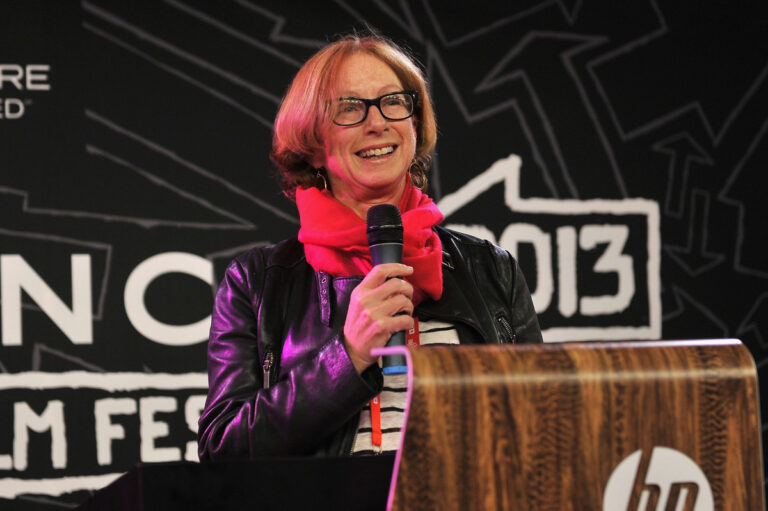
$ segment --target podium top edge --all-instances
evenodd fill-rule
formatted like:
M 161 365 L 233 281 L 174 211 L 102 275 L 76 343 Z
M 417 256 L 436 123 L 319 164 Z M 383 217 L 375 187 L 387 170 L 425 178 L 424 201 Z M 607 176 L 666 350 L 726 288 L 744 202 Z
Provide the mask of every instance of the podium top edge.
M 574 346 L 578 345 L 591 346 L 605 346 L 603 347 L 615 346 L 626 347 L 624 346 L 653 347 L 681 347 L 704 346 L 729 346 L 744 345 L 739 339 L 733 338 L 714 338 L 710 339 L 691 339 L 649 340 L 604 340 L 586 341 L 582 340 L 576 341 L 562 341 L 547 343 L 543 343 L 544 346 L 550 346 L 565 345 Z

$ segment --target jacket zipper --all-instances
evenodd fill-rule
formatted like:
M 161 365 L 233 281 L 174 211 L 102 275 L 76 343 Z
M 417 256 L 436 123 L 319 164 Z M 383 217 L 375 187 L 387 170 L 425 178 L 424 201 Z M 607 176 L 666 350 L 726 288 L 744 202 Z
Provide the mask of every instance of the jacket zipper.
M 271 379 L 271 374 L 274 362 L 274 356 L 272 351 L 268 351 L 265 356 L 263 364 L 263 389 L 270 389 Z
M 517 336 L 514 330 L 509 323 L 506 317 L 501 313 L 497 318 L 497 322 L 501 325 L 502 331 L 506 334 L 506 338 L 504 340 L 508 343 L 515 344 L 517 341 Z

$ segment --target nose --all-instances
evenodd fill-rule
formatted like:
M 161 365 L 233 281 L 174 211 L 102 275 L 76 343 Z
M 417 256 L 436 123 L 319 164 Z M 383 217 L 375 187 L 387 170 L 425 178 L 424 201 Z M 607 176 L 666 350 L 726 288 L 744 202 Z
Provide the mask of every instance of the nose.
M 388 121 L 383 116 L 380 110 L 374 105 L 370 105 L 367 117 L 364 122 L 365 132 L 377 133 L 386 129 Z

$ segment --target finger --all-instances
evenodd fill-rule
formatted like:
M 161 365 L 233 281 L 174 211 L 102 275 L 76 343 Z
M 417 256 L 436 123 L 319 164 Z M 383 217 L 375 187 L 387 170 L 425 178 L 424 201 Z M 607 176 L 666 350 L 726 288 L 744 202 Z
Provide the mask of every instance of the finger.
M 371 291 L 372 295 L 380 297 L 383 300 L 395 295 L 403 295 L 411 299 L 412 299 L 414 291 L 412 284 L 402 279 L 396 278 L 388 280 L 375 289 Z
M 391 336 L 397 332 L 411 328 L 414 322 L 412 316 L 405 314 L 400 315 L 384 316 L 369 324 L 366 330 L 366 337 L 369 339 L 368 344 L 372 347 L 377 347 L 382 346 L 388 341 Z
M 371 288 L 376 288 L 387 280 L 394 277 L 405 277 L 410 275 L 414 272 L 413 267 L 399 263 L 387 263 L 374 266 L 360 285 Z
M 361 309 L 370 309 L 375 316 L 376 313 L 389 315 L 402 311 L 411 312 L 413 309 L 412 299 L 414 290 L 411 284 L 398 278 L 387 281 L 378 287 L 374 289 L 359 290 L 359 286 L 353 292 L 352 302 L 358 304 Z M 393 308 L 397 305 L 397 309 Z
M 383 301 L 375 308 L 374 317 L 391 317 L 397 314 L 402 313 L 412 316 L 414 309 L 414 305 L 410 298 L 409 298 L 404 295 L 398 294 L 399 295 L 394 295 Z
M 414 320 L 411 314 L 406 315 L 399 315 L 394 317 L 396 321 L 395 326 L 398 329 L 394 331 L 396 332 L 406 330 L 406 331 L 414 327 Z
M 404 314 L 402 315 L 398 315 L 391 317 L 387 323 L 387 328 L 388 332 L 386 336 L 387 342 L 391 336 L 397 332 L 409 329 L 413 327 L 414 323 L 413 316 Z

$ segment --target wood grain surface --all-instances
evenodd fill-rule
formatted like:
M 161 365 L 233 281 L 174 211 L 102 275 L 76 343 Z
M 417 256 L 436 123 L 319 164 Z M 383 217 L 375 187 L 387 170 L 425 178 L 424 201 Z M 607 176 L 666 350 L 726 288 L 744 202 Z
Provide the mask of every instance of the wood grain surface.
M 602 510 L 606 482 L 620 462 L 639 449 L 643 452 L 638 472 L 645 473 L 653 447 L 665 446 L 681 452 L 697 463 L 709 482 L 716 510 L 763 510 L 763 486 L 757 388 L 754 362 L 745 347 L 737 340 L 710 341 L 582 343 L 506 346 L 432 346 L 411 350 L 412 394 L 392 505 L 397 510 L 481 510 L 504 509 L 527 510 Z M 638 476 L 627 509 L 640 509 L 639 497 L 644 481 Z M 673 509 L 649 499 L 642 511 Z M 696 509 L 690 504 L 678 509 Z

